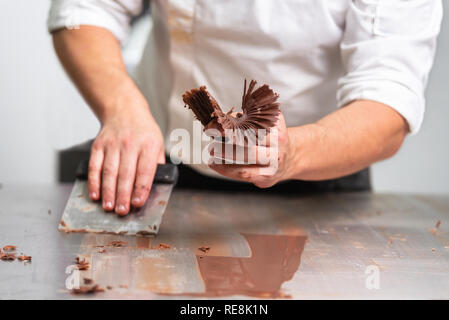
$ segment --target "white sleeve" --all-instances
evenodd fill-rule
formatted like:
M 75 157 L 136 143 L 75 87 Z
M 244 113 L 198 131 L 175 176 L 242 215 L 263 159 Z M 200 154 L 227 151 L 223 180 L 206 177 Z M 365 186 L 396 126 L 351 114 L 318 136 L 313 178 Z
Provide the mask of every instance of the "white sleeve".
M 119 40 L 122 44 L 125 41 L 129 32 L 130 22 L 132 16 L 136 15 L 142 10 L 142 0 L 52 0 L 49 14 L 47 22 L 48 30 L 51 32 L 58 29 L 65 28 L 73 29 L 77 28 L 81 25 L 91 25 L 105 28 L 112 32 Z
M 387 105 L 393 108 L 405 118 L 409 124 L 411 135 L 419 130 L 423 119 L 425 107 L 424 93 L 429 73 L 432 66 L 436 47 L 436 41 L 440 28 L 442 17 L 442 0 L 352 0 L 347 13 L 344 35 L 340 47 L 345 71 L 345 75 L 340 79 L 338 84 L 337 99 L 339 107 L 343 106 L 355 100 L 373 100 Z

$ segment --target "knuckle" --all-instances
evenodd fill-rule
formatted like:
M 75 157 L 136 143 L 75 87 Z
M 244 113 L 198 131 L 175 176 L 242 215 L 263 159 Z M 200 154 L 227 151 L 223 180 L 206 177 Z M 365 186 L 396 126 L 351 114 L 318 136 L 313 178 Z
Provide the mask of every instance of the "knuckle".
M 96 165 L 92 163 L 89 163 L 88 170 L 88 175 L 89 177 L 93 177 L 93 178 L 95 177 L 97 172 L 99 171 L 99 167 Z
M 103 145 L 104 145 L 101 139 L 97 139 L 92 145 L 91 149 L 93 152 L 97 152 L 102 150 L 103 149 Z
M 144 145 L 146 149 L 151 150 L 155 150 L 153 149 L 159 150 L 162 146 L 162 142 L 158 139 L 151 135 L 149 135 L 145 140 Z
M 115 176 L 116 174 L 116 169 L 115 167 L 110 165 L 106 165 L 105 167 L 104 165 L 103 171 L 103 175 L 108 176 Z
M 129 151 L 133 148 L 133 141 L 131 139 L 127 138 L 123 139 L 122 138 L 121 145 L 121 149 L 126 152 Z
M 134 186 L 134 188 L 136 193 L 139 193 L 144 194 L 149 192 L 151 187 L 150 184 L 139 183 Z
M 286 132 L 281 132 L 280 134 L 279 132 L 278 140 L 280 143 L 284 143 L 287 142 L 288 136 Z
M 88 180 L 88 186 L 91 187 L 97 187 L 99 185 L 98 180 L 99 179 L 89 177 Z

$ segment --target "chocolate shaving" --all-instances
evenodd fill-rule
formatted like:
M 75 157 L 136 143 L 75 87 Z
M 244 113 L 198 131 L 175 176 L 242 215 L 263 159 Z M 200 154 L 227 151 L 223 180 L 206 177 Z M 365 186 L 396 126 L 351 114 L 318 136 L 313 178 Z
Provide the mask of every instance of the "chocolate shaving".
M 169 245 L 164 243 L 160 243 L 158 247 L 159 250 L 167 249 L 171 249 L 172 247 Z
M 7 252 L 8 251 L 15 251 L 17 248 L 17 246 L 11 245 L 7 245 L 3 247 L 3 251 Z
M 7 261 L 13 261 L 17 259 L 20 261 L 31 261 L 32 257 L 30 256 L 24 255 L 22 252 L 20 255 L 16 255 L 13 251 L 16 251 L 17 247 L 18 246 L 11 245 L 7 245 L 3 247 L 3 254 L 1 248 L 0 251 L 0 260 Z
M 32 259 L 32 257 L 31 256 L 21 255 L 23 256 L 19 256 L 16 258 L 20 261 L 31 261 Z
M 73 290 L 72 288 L 72 293 L 77 294 L 88 294 L 100 292 L 104 292 L 105 290 L 98 285 L 96 283 L 95 285 L 89 286 L 80 286 L 80 288 L 78 289 L 74 288 Z
M 77 257 L 76 256 L 75 261 L 77 265 L 78 270 L 88 270 L 90 267 L 90 263 L 85 259 L 79 258 L 81 257 Z
M 12 261 L 16 259 L 17 258 L 15 254 L 11 253 L 0 253 L 0 260 L 7 261 Z
M 117 247 L 122 247 L 128 244 L 126 243 L 128 242 L 123 241 L 113 241 L 109 243 L 108 246 Z
M 201 247 L 200 247 L 197 249 L 203 252 L 206 253 L 210 250 L 210 247 L 203 246 Z
M 276 124 L 280 111 L 278 102 L 279 94 L 276 93 L 266 84 L 254 90 L 257 82 L 255 80 L 251 80 L 248 87 L 245 78 L 241 109 L 243 111 L 233 115 L 233 107 L 229 112 L 224 113 L 215 99 L 210 94 L 207 90 L 206 86 L 202 86 L 198 89 L 192 89 L 186 92 L 182 97 L 184 102 L 193 112 L 196 118 L 202 123 L 204 127 L 209 127 L 214 122 L 221 131 L 225 129 L 240 129 L 244 130 L 253 129 L 266 129 L 267 131 Z

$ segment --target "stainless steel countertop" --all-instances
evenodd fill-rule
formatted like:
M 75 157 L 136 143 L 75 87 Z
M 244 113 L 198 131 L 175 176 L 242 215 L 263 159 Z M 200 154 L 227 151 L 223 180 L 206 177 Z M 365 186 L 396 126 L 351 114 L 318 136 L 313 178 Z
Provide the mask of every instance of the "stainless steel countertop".
M 250 194 L 225 194 L 175 190 L 171 198 L 158 236 L 154 238 L 140 238 L 114 235 L 66 234 L 57 230 L 59 220 L 71 189 L 70 185 L 25 187 L 4 185 L 0 190 L 0 247 L 9 244 L 18 245 L 18 251 L 32 256 L 32 263 L 0 261 L 0 299 L 33 298 L 55 299 L 90 298 L 209 298 L 256 298 L 264 295 L 252 294 L 255 284 L 270 289 L 280 284 L 279 296 L 297 299 L 320 298 L 326 299 L 355 298 L 379 299 L 384 298 L 449 298 L 449 195 L 436 196 L 365 193 L 332 194 L 315 196 L 287 197 Z M 91 295 L 75 295 L 66 290 L 66 282 L 73 274 L 65 274 L 77 254 L 91 260 L 91 270 L 81 271 L 81 276 L 91 278 L 103 287 L 112 286 L 111 290 Z M 122 240 L 128 243 L 124 248 L 106 248 L 106 253 L 99 253 L 96 245 L 106 244 L 113 240 Z M 226 288 L 240 285 L 237 281 L 245 281 L 249 294 Z M 261 236 L 258 251 L 250 243 L 248 234 Z M 230 273 L 224 275 L 214 269 L 227 265 L 231 266 Z M 173 249 L 157 250 L 159 243 L 169 244 Z M 307 238 L 303 252 L 294 246 Z M 210 250 L 205 254 L 197 249 L 201 246 L 209 246 Z M 273 243 L 279 246 L 279 256 L 273 249 Z M 259 269 L 253 277 L 254 265 Z

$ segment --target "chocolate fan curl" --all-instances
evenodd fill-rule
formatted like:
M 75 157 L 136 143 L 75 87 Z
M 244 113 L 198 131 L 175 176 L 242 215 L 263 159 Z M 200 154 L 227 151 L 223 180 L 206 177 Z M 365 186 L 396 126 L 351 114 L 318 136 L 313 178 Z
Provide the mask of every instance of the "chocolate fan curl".
M 210 95 L 205 86 L 187 91 L 182 97 L 184 102 L 193 112 L 195 116 L 202 124 L 205 128 L 216 127 L 222 132 L 227 129 L 253 130 L 262 129 L 269 131 L 271 127 L 274 127 L 278 119 L 280 112 L 279 104 L 277 101 L 280 95 L 276 93 L 266 84 L 254 90 L 257 83 L 255 80 L 251 80 L 248 87 L 245 78 L 242 100 L 242 112 L 233 114 L 234 107 L 229 112 L 224 113 L 215 99 Z

